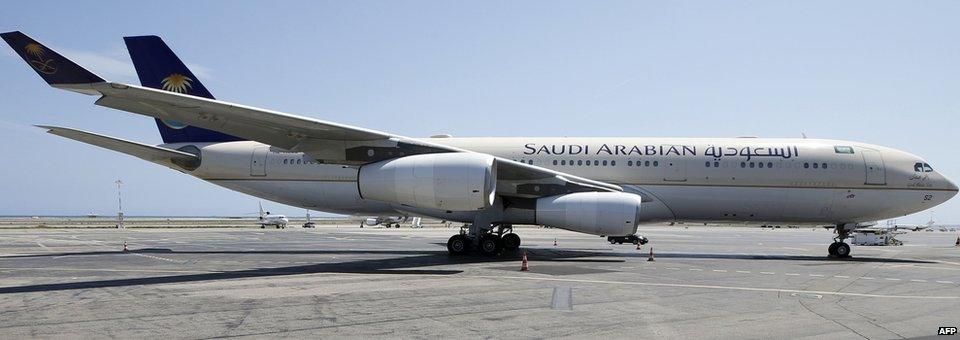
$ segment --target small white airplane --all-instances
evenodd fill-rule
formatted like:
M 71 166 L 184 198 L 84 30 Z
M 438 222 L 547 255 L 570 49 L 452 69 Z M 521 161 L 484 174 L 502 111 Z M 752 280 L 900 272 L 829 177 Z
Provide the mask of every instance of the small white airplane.
M 932 208 L 956 196 L 958 187 L 919 156 L 893 148 L 848 140 L 774 138 L 531 137 L 417 138 L 217 100 L 158 36 L 124 37 L 141 85 L 105 80 L 20 32 L 0 33 L 0 37 L 51 87 L 96 96 L 97 105 L 155 118 L 163 144 L 151 145 L 64 127 L 43 126 L 49 133 L 141 158 L 217 185 L 265 199 L 307 209 L 360 216 L 419 216 L 469 224 L 446 241 L 451 256 L 475 251 L 491 256 L 518 249 L 521 243 L 513 225 L 541 225 L 601 236 L 632 236 L 640 225 L 670 223 L 761 223 L 769 225 L 830 225 L 837 233 L 827 251 L 833 257 L 848 257 L 851 249 L 845 241 L 853 231 L 873 221 L 899 217 Z M 614 121 L 609 124 L 631 124 L 641 131 L 667 127 L 655 116 L 638 115 L 635 121 Z
M 283 215 L 279 215 L 270 214 L 269 210 L 266 213 L 263 209 L 262 204 L 258 203 L 259 205 L 259 221 L 261 228 L 265 228 L 268 226 L 274 226 L 278 229 L 285 228 L 289 224 L 289 220 Z
M 379 217 L 365 218 L 360 225 L 361 228 L 365 226 L 375 226 L 382 225 L 387 228 L 393 227 L 396 228 L 400 228 L 400 224 L 407 220 L 407 216 L 377 216 Z

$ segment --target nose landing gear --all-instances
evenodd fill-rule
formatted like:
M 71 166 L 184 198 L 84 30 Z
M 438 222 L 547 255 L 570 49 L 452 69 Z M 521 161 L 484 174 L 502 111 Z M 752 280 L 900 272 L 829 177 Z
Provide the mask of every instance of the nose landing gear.
M 839 224 L 836 228 L 837 235 L 838 236 L 834 238 L 834 242 L 828 247 L 828 252 L 831 257 L 842 258 L 846 258 L 850 257 L 850 246 L 843 241 L 850 237 L 850 233 L 854 228 L 846 228 L 846 224 Z

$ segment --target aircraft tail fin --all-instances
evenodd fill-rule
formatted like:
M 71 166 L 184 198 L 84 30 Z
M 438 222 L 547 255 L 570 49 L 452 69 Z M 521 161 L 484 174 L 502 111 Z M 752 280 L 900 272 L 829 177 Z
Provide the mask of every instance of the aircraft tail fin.
M 198 78 L 169 47 L 160 37 L 154 36 L 123 37 L 142 86 L 211 99 L 215 98 Z M 216 131 L 190 126 L 174 121 L 157 119 L 156 122 L 164 143 L 207 142 L 219 142 L 238 141 L 243 139 Z
M 45 81 L 52 86 L 88 94 L 98 94 L 97 92 L 83 89 L 90 88 L 86 84 L 106 82 L 105 80 L 19 31 L 12 32 L 0 33 L 0 37 L 9 44 L 14 51 Z

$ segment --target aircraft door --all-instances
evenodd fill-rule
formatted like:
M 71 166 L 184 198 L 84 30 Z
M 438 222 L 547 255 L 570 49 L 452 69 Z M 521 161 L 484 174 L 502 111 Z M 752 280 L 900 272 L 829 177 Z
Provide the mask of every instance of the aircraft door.
M 863 157 L 865 168 L 865 184 L 872 185 L 886 185 L 885 173 L 885 169 L 882 157 L 878 151 L 872 150 L 862 150 L 861 153 Z
M 666 166 L 664 177 L 664 181 L 675 182 L 685 182 L 687 179 L 686 167 L 686 163 L 683 158 L 676 158 L 664 160 L 662 165 Z
M 269 147 L 263 146 L 265 147 L 257 147 L 252 151 L 251 159 L 250 176 L 266 176 L 266 166 L 267 158 Z

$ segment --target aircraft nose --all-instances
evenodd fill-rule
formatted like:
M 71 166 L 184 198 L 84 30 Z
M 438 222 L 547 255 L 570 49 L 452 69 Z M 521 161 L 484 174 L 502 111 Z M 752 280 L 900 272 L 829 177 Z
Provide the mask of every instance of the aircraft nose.
M 958 186 L 953 182 L 948 179 L 944 178 L 945 181 L 947 185 L 947 188 L 953 192 L 953 195 L 956 195 L 958 191 Z

